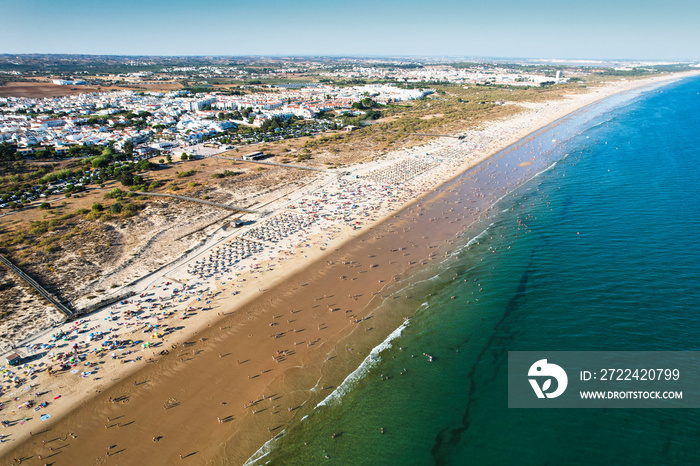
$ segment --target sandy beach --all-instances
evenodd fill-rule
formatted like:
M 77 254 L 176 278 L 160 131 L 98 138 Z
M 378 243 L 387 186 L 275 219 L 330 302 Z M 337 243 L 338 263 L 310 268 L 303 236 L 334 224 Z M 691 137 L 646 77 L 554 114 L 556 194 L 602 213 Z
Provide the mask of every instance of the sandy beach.
M 405 278 L 445 256 L 455 236 L 479 219 L 512 183 L 508 180 L 486 180 L 483 185 L 460 186 L 455 177 L 544 126 L 607 96 L 679 77 L 665 76 L 643 80 L 621 81 L 557 101 L 529 106 L 526 112 L 463 134 L 463 139 L 441 138 L 425 146 L 399 151 L 341 172 L 327 172 L 268 208 L 269 214 L 259 218 L 250 214 L 248 226 L 217 232 L 200 248 L 134 285 L 135 296 L 34 337 L 22 347 L 30 360 L 22 367 L 3 367 L 4 387 L 0 417 L 5 425 L 0 453 L 6 465 L 15 460 L 35 464 L 137 464 L 147 457 L 150 464 L 170 464 L 174 462 L 242 464 L 265 443 L 331 393 L 352 370 L 407 317 L 399 304 L 406 297 L 395 293 Z M 512 167 L 514 182 L 532 176 L 538 165 L 524 159 Z M 398 304 L 375 309 L 389 300 Z

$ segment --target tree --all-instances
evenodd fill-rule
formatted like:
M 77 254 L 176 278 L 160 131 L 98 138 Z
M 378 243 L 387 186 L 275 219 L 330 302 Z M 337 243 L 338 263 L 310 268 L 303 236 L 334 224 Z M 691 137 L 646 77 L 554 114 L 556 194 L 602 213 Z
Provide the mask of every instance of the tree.
M 132 141 L 130 140 L 129 140 L 125 142 L 123 146 L 123 149 L 126 154 L 131 155 L 133 154 L 134 145 Z
M 100 156 L 92 159 L 91 163 L 93 168 L 103 168 L 108 166 L 109 164 L 108 158 L 104 156 Z
M 364 108 L 373 108 L 377 106 L 376 102 L 371 99 L 372 98 L 367 97 L 363 99 L 361 103 Z
M 167 163 L 170 164 L 172 163 L 172 157 L 169 153 L 166 157 Z
M 180 158 L 181 158 L 182 161 L 186 161 L 188 158 L 187 154 L 183 152 Z
M 134 183 L 134 175 L 129 171 L 124 171 L 122 172 L 121 172 L 117 179 L 121 182 L 123 186 L 132 186 Z
M 146 159 L 144 159 L 140 161 L 136 165 L 139 171 L 147 171 L 156 168 L 156 165 Z
M 381 118 L 381 113 L 378 111 L 374 110 L 370 110 L 366 112 L 366 119 L 371 120 L 375 120 Z

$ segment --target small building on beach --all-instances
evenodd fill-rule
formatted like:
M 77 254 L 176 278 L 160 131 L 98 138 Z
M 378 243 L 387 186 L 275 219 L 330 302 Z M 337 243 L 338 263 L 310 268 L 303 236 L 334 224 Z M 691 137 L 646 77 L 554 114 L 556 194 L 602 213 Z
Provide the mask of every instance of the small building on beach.
M 22 359 L 23 359 L 18 353 L 14 352 L 13 352 L 5 356 L 6 361 L 9 365 L 14 366 L 21 364 Z
M 255 152 L 244 155 L 241 157 L 243 160 L 250 161 L 258 160 L 263 157 L 263 153 L 260 151 L 256 152 Z

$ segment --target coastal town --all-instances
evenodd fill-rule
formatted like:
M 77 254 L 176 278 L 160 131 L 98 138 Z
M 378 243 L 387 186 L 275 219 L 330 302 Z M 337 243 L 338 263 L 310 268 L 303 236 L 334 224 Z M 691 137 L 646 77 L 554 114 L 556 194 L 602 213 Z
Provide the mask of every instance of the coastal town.
M 2 193 L 7 237 L 4 251 L 23 267 L 33 267 L 32 257 L 54 257 L 73 272 L 83 291 L 69 303 L 78 315 L 69 319 L 55 311 L 29 305 L 11 337 L 4 335 L 0 417 L 3 428 L 0 455 L 42 432 L 92 396 L 106 418 L 105 433 L 130 438 L 128 422 L 113 422 L 113 412 L 128 408 L 129 399 L 151 383 L 135 374 L 162 364 L 174 372 L 189 370 L 200 355 L 228 364 L 244 402 L 230 408 L 228 398 L 204 410 L 217 426 L 234 431 L 254 425 L 256 441 L 276 437 L 307 401 L 294 395 L 277 402 L 278 373 L 309 361 L 327 361 L 334 343 L 359 328 L 369 336 L 376 325 L 370 304 L 405 272 L 436 260 L 450 242 L 447 238 L 422 247 L 405 241 L 384 252 L 384 260 L 367 253 L 360 259 L 327 259 L 328 255 L 454 177 L 543 126 L 603 97 L 657 82 L 626 80 L 590 83 L 586 89 L 554 69 L 551 76 L 507 73 L 496 67 L 491 72 L 403 68 L 395 69 L 391 76 L 417 85 L 407 86 L 396 82 L 338 86 L 321 82 L 243 85 L 202 92 L 187 90 L 110 90 L 44 98 L 0 97 L 0 137 L 9 161 L 28 163 L 45 160 L 84 164 L 51 180 L 49 170 L 39 178 L 5 179 L 13 188 Z M 394 126 L 380 131 L 382 121 L 402 121 L 399 111 L 421 110 L 415 120 L 431 125 L 445 116 L 435 109 L 450 96 L 452 105 L 469 104 L 484 114 L 471 125 L 465 119 L 462 132 L 438 125 L 404 134 L 410 143 L 362 152 L 362 138 L 393 136 Z M 347 298 L 319 285 L 303 298 L 315 303 L 301 310 L 276 298 L 267 310 L 266 293 L 292 277 L 296 288 L 307 286 L 302 271 L 322 261 L 341 274 L 323 278 L 351 289 Z M 445 232 L 458 233 L 486 215 L 503 192 L 495 190 L 486 196 L 476 186 L 462 216 L 436 205 L 428 222 L 441 221 Z M 55 245 L 79 236 L 80 229 L 103 228 L 122 249 L 112 260 L 103 252 L 70 252 Z M 320 79 L 388 78 L 385 69 L 354 66 L 349 69 L 318 72 Z M 16 241 L 23 214 L 34 230 L 46 221 L 46 231 L 33 234 L 36 239 Z M 540 169 L 531 155 L 508 169 L 525 178 Z M 343 151 L 316 144 L 342 142 L 352 135 L 356 153 L 337 162 Z M 212 76 L 217 67 L 172 67 L 169 72 Z M 53 86 L 86 86 L 93 78 L 52 79 Z M 36 448 L 38 458 L 51 458 L 62 440 Z M 69 227 L 49 224 L 62 202 Z M 148 435 L 148 443 L 164 445 L 172 440 L 160 430 Z M 180 402 L 174 395 L 162 400 L 165 414 L 175 413 Z M 47 238 L 55 237 L 33 256 L 25 252 Z M 129 380 L 126 389 L 116 394 L 110 381 Z M 151 73 L 137 73 L 128 78 L 161 82 Z M 100 271 L 88 278 L 82 264 L 89 262 Z M 390 228 L 386 235 L 412 230 L 405 225 Z M 174 445 L 165 462 L 182 455 Z M 238 335 L 229 346 L 208 341 L 214 342 Z M 243 350 L 249 344 L 258 349 L 252 357 Z M 84 434 L 70 427 L 65 438 Z M 466 102 L 470 92 L 479 93 L 474 102 Z M 298 72 L 304 68 L 291 67 L 278 73 Z
M 387 85 L 369 85 L 340 88 L 324 85 L 309 84 L 300 89 L 277 88 L 239 96 L 203 93 L 194 94 L 188 91 L 150 92 L 118 91 L 114 92 L 81 94 L 66 97 L 37 99 L 6 97 L 0 98 L 0 142 L 15 145 L 20 155 L 29 156 L 43 150 L 59 156 L 73 155 L 75 146 L 110 146 L 122 151 L 128 143 L 137 155 L 146 155 L 185 147 L 206 140 L 216 146 L 222 145 L 216 139 L 226 135 L 228 130 L 243 126 L 259 128 L 268 120 L 287 120 L 293 118 L 312 121 L 325 112 L 338 111 L 354 114 L 352 104 L 369 98 L 378 103 L 390 103 L 421 98 L 431 94 L 430 90 L 400 88 Z M 264 135 L 238 134 L 230 139 L 233 145 L 276 140 L 318 132 L 318 128 L 302 129 L 293 134 L 281 134 L 283 129 L 276 128 Z

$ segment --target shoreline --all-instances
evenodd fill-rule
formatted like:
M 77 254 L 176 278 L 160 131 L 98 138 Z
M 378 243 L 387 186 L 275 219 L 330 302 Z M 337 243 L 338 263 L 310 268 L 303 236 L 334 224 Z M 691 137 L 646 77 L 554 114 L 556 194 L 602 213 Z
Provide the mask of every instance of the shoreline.
M 199 463 L 203 457 L 210 459 L 217 457 L 216 450 L 223 442 L 234 443 L 240 440 L 239 449 L 254 452 L 253 446 L 262 444 L 266 435 L 257 412 L 253 414 L 246 408 L 241 409 L 242 403 L 226 400 L 218 401 L 226 405 L 208 407 L 204 409 L 200 406 L 185 408 L 186 400 L 192 400 L 193 394 L 202 392 L 201 383 L 191 374 L 207 374 L 210 380 L 215 381 L 220 378 L 221 384 L 248 385 L 235 394 L 226 394 L 227 398 L 258 401 L 260 395 L 266 395 L 265 400 L 280 400 L 276 395 L 289 392 L 290 401 L 283 399 L 289 408 L 307 395 L 293 393 L 296 387 L 309 386 L 309 372 L 322 375 L 323 369 L 328 367 L 323 358 L 324 354 L 329 354 L 360 325 L 367 326 L 373 324 L 372 320 L 363 320 L 368 317 L 376 317 L 365 311 L 373 306 L 375 295 L 364 296 L 357 292 L 346 297 L 327 296 L 322 290 L 340 287 L 346 289 L 359 290 L 364 292 L 381 293 L 394 275 L 411 275 L 419 261 L 429 260 L 431 249 L 423 249 L 423 254 L 416 251 L 417 259 L 395 259 L 395 252 L 389 252 L 390 246 L 395 246 L 398 239 L 411 253 L 421 243 L 426 244 L 424 232 L 410 223 L 411 208 L 423 202 L 431 204 L 439 212 L 440 207 L 435 199 L 427 202 L 426 197 L 436 196 L 435 186 L 447 186 L 458 176 L 468 169 L 485 160 L 495 153 L 486 148 L 485 154 L 461 165 L 468 165 L 448 179 L 434 175 L 430 189 L 386 214 L 371 222 L 371 228 L 363 227 L 359 234 L 352 230 L 341 232 L 330 242 L 326 243 L 324 248 L 323 243 L 309 244 L 314 253 L 306 256 L 314 256 L 315 261 L 311 263 L 301 259 L 302 253 L 296 255 L 293 265 L 288 263 L 278 266 L 273 283 L 269 282 L 266 277 L 265 290 L 255 290 L 248 286 L 249 292 L 242 303 L 240 297 L 232 304 L 233 299 L 211 299 L 214 303 L 206 312 L 217 310 L 226 312 L 226 316 L 219 316 L 215 319 L 203 315 L 205 311 L 199 311 L 195 325 L 189 325 L 186 334 L 167 341 L 167 346 L 174 345 L 182 349 L 182 341 L 187 339 L 189 335 L 196 333 L 201 339 L 186 347 L 193 348 L 193 358 L 177 360 L 175 353 L 154 359 L 152 364 L 148 365 L 144 362 L 140 366 L 136 365 L 125 380 L 105 388 L 92 399 L 88 401 L 71 416 L 54 415 L 59 418 L 53 425 L 52 430 L 65 426 L 82 439 L 92 430 L 91 435 L 105 435 L 106 431 L 119 431 L 114 434 L 109 432 L 108 436 L 117 438 L 118 444 L 123 446 L 130 445 L 127 450 L 120 454 L 120 461 L 127 461 L 127 458 L 140 458 L 139 454 L 150 455 L 150 432 L 158 430 L 158 420 L 174 418 L 188 427 L 181 432 L 171 427 L 161 429 L 163 438 L 156 443 L 160 452 L 154 462 L 165 464 L 180 454 L 173 451 L 180 446 L 176 438 L 197 437 L 204 439 L 216 438 L 219 443 L 216 448 L 211 446 L 194 458 Z M 288 339 L 284 343 L 291 347 L 276 361 L 274 355 L 269 363 L 269 355 L 281 351 L 267 335 L 251 337 L 250 344 L 229 341 L 238 336 L 263 334 L 271 328 L 285 328 L 285 337 L 306 331 L 315 324 L 319 325 L 315 335 L 322 335 L 323 340 L 310 346 L 311 338 L 303 338 L 302 344 L 307 343 L 306 350 L 292 347 Z M 219 367 L 228 356 L 217 350 L 224 347 L 237 355 L 245 355 L 250 353 L 250 345 L 255 342 L 256 352 L 267 355 L 268 360 L 250 361 L 257 367 L 263 367 L 261 375 L 245 368 L 247 362 L 239 357 L 240 364 L 227 364 L 227 371 L 232 372 L 225 377 L 217 377 L 222 372 Z M 163 413 L 159 406 L 154 407 L 160 419 L 143 419 L 148 415 L 135 416 L 135 412 L 145 413 L 153 409 L 153 397 L 161 398 L 171 383 L 187 394 L 182 400 L 173 396 L 182 406 L 165 409 L 164 417 L 159 416 Z M 563 116 L 610 95 L 644 85 L 637 81 L 635 86 L 607 93 L 603 92 L 596 94 L 594 99 L 562 115 L 555 114 L 549 115 L 552 120 L 528 131 L 523 136 L 520 131 L 509 137 L 507 147 L 550 124 Z M 105 457 L 103 445 L 80 445 L 63 449 L 59 459 L 63 462 L 65 458 L 81 458 L 92 455 Z M 123 409 L 133 417 L 137 427 L 124 429 L 103 428 L 104 420 L 100 421 L 94 419 L 98 413 L 106 419 L 116 418 Z M 432 233 L 428 240 L 429 244 L 441 252 L 450 245 L 445 242 L 452 236 L 453 228 L 448 221 L 442 221 L 446 231 L 439 235 Z M 376 248 L 382 249 L 382 256 L 376 259 L 380 267 L 373 267 L 366 257 L 362 244 L 368 241 Z M 229 411 L 221 407 L 232 403 L 236 408 L 231 410 L 233 418 L 225 422 L 223 426 L 217 425 L 214 412 Z M 262 323 L 252 322 L 256 320 L 267 320 L 282 312 L 286 317 L 268 328 Z M 108 398 L 118 398 L 111 395 L 128 396 L 128 404 L 122 402 L 122 406 L 109 403 Z M 339 280 L 336 272 L 356 275 L 354 284 L 344 280 Z M 302 272 L 309 275 L 309 280 L 299 280 L 297 284 L 294 276 L 289 274 Z M 199 416 L 211 411 L 212 416 L 206 420 L 189 420 L 195 413 Z M 347 313 L 341 314 L 340 310 L 349 310 L 353 320 L 364 319 L 356 324 L 348 323 Z M 251 437 L 246 427 L 246 434 L 241 433 L 242 426 L 252 426 L 258 433 Z M 357 361 L 358 357 L 354 355 L 341 365 L 349 366 Z M 231 290 L 233 286 L 227 288 L 228 284 L 220 287 L 214 281 L 217 291 Z M 142 440 L 147 445 L 133 446 L 145 434 L 148 441 Z M 335 310 L 312 311 L 317 307 L 339 308 Z M 214 396 L 220 398 L 225 391 L 220 387 Z M 254 375 L 251 383 L 245 383 L 245 375 Z M 282 301 L 289 298 L 294 304 L 294 309 Z M 210 327 L 216 319 L 216 325 L 221 324 L 218 331 Z M 289 382 L 295 378 L 306 380 L 306 383 Z M 295 325 L 288 321 L 286 326 L 282 320 L 293 320 L 301 322 Z M 25 445 L 27 452 L 36 451 L 31 445 Z M 234 311 L 234 309 L 249 308 L 245 313 Z M 323 334 L 324 329 L 331 329 L 332 335 Z M 285 389 L 285 384 L 295 387 L 290 391 Z M 149 380 L 143 384 L 151 387 L 141 387 L 143 379 Z M 43 435 L 53 439 L 52 432 Z M 170 454 L 161 455 L 164 450 L 170 450 Z M 495 141 L 496 147 L 501 145 L 502 141 Z M 72 410 L 72 406 L 66 408 L 66 413 Z M 293 423 L 293 416 L 286 420 Z M 356 268 L 368 269 L 356 272 Z M 297 328 L 301 323 L 304 327 L 301 329 Z M 203 435 L 212 433 L 216 431 L 216 435 Z M 267 370 L 268 364 L 274 368 Z M 275 262 L 271 259 L 267 265 Z M 381 332 L 369 332 L 373 335 Z M 133 389 L 128 385 L 133 382 Z M 328 260 L 324 265 L 322 259 Z M 304 315 L 296 316 L 304 311 Z M 130 432 L 138 429 L 138 433 Z M 36 433 L 32 438 L 38 438 Z M 282 372 L 281 377 L 276 374 Z M 88 431 L 83 433 L 89 425 Z M 302 340 L 302 335 L 297 339 Z M 371 337 L 375 340 L 379 337 Z M 166 347 L 165 341 L 162 346 Z

